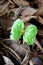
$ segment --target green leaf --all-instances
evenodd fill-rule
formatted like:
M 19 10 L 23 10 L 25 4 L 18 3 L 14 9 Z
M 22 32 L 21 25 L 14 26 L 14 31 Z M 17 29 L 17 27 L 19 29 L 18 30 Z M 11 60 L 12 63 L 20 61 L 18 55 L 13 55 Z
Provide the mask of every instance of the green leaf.
M 15 40 L 13 41 L 19 40 L 19 39 L 21 36 L 24 28 L 24 24 L 22 20 L 21 19 L 17 19 L 16 22 L 15 20 L 12 26 L 11 31 L 10 39 Z
M 23 38 L 24 42 L 25 42 L 29 45 L 33 45 L 37 34 L 37 27 L 35 25 L 31 25 L 27 27 L 23 36 Z

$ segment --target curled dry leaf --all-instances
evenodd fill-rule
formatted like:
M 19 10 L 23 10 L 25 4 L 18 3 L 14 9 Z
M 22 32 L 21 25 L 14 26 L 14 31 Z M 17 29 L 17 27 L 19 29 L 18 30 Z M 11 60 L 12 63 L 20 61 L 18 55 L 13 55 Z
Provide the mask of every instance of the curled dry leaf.
M 29 7 L 25 7 L 23 11 L 22 9 L 21 15 L 24 16 L 30 16 L 36 13 L 38 11 L 36 9 Z
M 39 47 L 42 52 L 43 52 L 43 48 L 42 47 L 36 38 L 35 43 L 38 47 Z
M 9 6 L 9 2 L 8 2 L 4 3 L 4 4 L 0 6 L 0 13 L 1 13 Z
M 24 0 L 12 0 L 16 5 L 20 6 L 23 5 L 21 6 L 26 6 L 30 4 L 26 1 Z
M 4 3 L 2 4 L 4 5 L 0 5 L 0 17 L 6 14 L 7 12 L 8 14 L 9 8 L 8 7 L 10 3 L 8 2 Z
M 42 38 L 43 36 L 43 30 L 38 30 L 38 36 L 39 34 Z
M 26 22 L 33 18 L 36 19 L 37 19 L 37 16 L 29 16 L 25 17 L 21 16 L 20 18 L 25 22 Z
M 37 19 L 39 22 L 40 23 L 43 25 L 43 18 L 41 18 L 40 15 Z
M 9 9 L 8 6 L 1 14 L 0 12 L 0 17 L 1 17 L 7 13 L 8 13 Z
M 36 16 L 32 15 L 34 16 L 29 16 L 23 17 L 25 16 L 20 16 L 21 19 L 25 22 L 26 22 L 33 18 L 34 19 L 35 19 L 40 23 L 43 25 L 43 20 L 40 16 Z M 35 22 L 35 21 L 34 20 L 34 22 Z
M 40 15 L 43 16 L 43 6 L 41 6 L 37 11 L 35 14 L 35 15 L 40 16 Z
M 1 0 L 0 2 L 0 6 L 4 1 L 5 3 L 5 0 Z
M 22 58 L 26 58 L 26 60 L 24 59 L 22 63 L 26 62 L 27 59 L 29 59 L 28 53 L 31 51 L 28 49 L 28 47 L 26 48 L 26 46 L 25 45 L 21 45 L 19 44 L 19 41 L 15 42 L 9 39 L 3 40 L 6 44 L 9 45 L 20 57 L 22 59 Z M 18 51 L 18 50 L 20 50 Z M 8 43 L 8 44 L 7 43 Z M 10 44 L 10 45 L 9 44 Z M 24 46 L 25 46 L 25 47 Z M 22 51 L 22 52 L 21 52 Z
M 4 56 L 3 55 L 4 62 L 5 60 L 5 65 L 15 65 L 13 63 L 8 57 Z

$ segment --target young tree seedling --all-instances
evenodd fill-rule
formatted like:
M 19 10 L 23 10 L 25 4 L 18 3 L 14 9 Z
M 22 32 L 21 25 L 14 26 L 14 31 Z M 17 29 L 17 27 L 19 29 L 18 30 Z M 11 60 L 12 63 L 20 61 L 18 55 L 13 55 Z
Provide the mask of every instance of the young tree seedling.
M 22 20 L 21 19 L 17 19 L 16 22 L 15 20 L 12 26 L 11 31 L 10 39 L 16 41 L 20 39 L 22 34 L 23 34 L 24 28 L 24 24 Z M 27 27 L 23 36 L 23 42 L 26 42 L 28 46 L 29 45 L 33 45 L 35 43 L 37 32 L 38 31 L 36 26 L 32 24 L 28 26 Z M 40 47 L 42 46 L 38 43 L 35 44 L 42 50 L 43 50 L 43 48 Z

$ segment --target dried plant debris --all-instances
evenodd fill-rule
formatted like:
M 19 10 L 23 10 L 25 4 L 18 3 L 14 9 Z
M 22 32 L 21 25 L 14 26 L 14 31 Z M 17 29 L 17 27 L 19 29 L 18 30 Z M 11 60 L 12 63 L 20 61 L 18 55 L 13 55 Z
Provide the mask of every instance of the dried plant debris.
M 14 63 L 12 63 L 12 61 L 7 57 L 3 56 L 3 58 L 5 62 L 6 65 L 14 65 Z
M 37 12 L 37 10 L 33 8 L 29 7 L 25 7 L 23 11 L 21 13 L 22 16 L 31 16 Z
M 30 65 L 43 65 L 43 64 L 42 60 L 38 57 L 37 56 L 32 58 L 31 59 L 29 62 Z
M 43 65 L 43 61 L 42 63 L 43 59 L 43 0 L 0 0 L 0 65 Z M 10 39 L 10 33 L 13 22 L 17 19 L 18 19 L 18 18 L 23 20 L 24 24 L 25 24 L 24 29 L 25 31 L 25 28 L 31 24 L 35 24 L 33 25 L 37 26 L 38 30 L 38 34 L 37 34 L 35 42 L 33 46 L 29 46 L 25 43 L 24 45 L 23 42 L 23 37 L 22 39 L 23 35 L 22 34 L 21 38 L 17 41 L 16 42 Z

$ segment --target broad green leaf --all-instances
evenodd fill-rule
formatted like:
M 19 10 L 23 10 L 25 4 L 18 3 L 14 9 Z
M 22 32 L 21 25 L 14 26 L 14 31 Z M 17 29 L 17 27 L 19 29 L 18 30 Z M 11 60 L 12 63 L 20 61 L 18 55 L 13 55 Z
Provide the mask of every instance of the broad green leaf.
M 37 34 L 37 27 L 34 25 L 29 25 L 26 29 L 24 34 L 23 37 L 24 42 L 25 42 L 29 45 L 33 45 Z
M 17 19 L 16 22 L 15 20 L 12 26 L 11 31 L 10 39 L 15 40 L 13 41 L 19 40 L 19 39 L 21 36 L 24 28 L 24 24 L 22 20 L 21 19 Z

